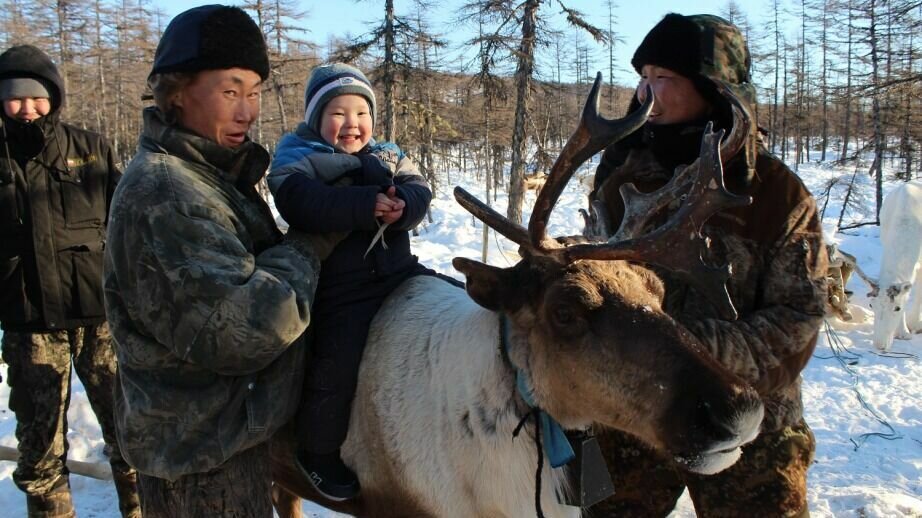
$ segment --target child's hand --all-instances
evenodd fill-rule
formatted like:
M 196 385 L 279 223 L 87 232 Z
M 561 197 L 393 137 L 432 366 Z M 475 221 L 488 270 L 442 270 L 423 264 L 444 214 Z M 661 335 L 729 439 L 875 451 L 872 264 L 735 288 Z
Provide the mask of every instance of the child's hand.
M 403 200 L 396 196 L 396 190 L 394 186 L 390 186 L 384 193 L 378 193 L 376 196 L 375 213 L 375 217 L 380 218 L 383 223 L 390 224 L 400 219 L 406 204 Z

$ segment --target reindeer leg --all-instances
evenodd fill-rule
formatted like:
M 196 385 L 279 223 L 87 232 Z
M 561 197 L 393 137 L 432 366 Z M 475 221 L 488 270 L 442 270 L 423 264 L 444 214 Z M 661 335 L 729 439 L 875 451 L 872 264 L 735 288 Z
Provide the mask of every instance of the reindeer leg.
M 922 333 L 922 272 L 917 272 L 916 277 L 913 282 L 913 287 L 911 288 L 910 297 L 906 304 L 906 319 L 907 327 L 910 333 L 917 334 Z
M 302 518 L 300 498 L 294 494 L 277 484 L 272 484 L 272 499 L 273 505 L 279 518 Z

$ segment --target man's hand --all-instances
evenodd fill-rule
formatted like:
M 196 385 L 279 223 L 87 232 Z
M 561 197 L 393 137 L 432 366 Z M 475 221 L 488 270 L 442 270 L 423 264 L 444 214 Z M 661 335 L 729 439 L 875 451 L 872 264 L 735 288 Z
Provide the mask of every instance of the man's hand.
M 406 205 L 404 201 L 396 196 L 396 190 L 394 186 L 389 186 L 385 192 L 377 194 L 375 208 L 375 217 L 379 218 L 383 223 L 390 224 L 395 222 L 401 218 Z
M 325 260 L 332 252 L 336 245 L 346 237 L 347 232 L 331 232 L 323 234 L 311 233 L 304 232 L 294 228 L 289 228 L 284 239 L 302 253 L 306 255 L 316 255 L 317 259 L 321 261 Z

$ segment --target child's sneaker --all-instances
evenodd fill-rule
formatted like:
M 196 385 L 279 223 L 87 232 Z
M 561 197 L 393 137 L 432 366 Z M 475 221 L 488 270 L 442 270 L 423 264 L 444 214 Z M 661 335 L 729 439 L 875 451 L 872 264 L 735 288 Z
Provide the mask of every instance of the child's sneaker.
M 303 474 L 320 494 L 333 501 L 342 501 L 351 499 L 358 495 L 360 488 L 356 474 L 344 464 L 338 451 L 328 454 L 314 454 L 301 452 L 296 455 L 296 464 Z

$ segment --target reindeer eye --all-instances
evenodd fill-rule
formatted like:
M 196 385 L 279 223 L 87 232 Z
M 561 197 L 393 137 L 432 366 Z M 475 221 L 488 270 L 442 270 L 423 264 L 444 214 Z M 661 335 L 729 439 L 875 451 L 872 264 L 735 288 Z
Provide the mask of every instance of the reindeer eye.
M 572 309 L 566 306 L 559 306 L 553 310 L 552 317 L 557 325 L 566 326 L 572 323 L 575 317 L 575 314 Z
M 558 304 L 556 307 L 552 308 L 548 315 L 551 324 L 555 331 L 566 337 L 573 338 L 580 335 L 586 331 L 586 322 L 580 310 L 580 306 L 575 306 L 571 304 Z
M 901 311 L 901 307 L 900 306 L 896 306 L 894 309 L 894 311 L 898 312 Z

